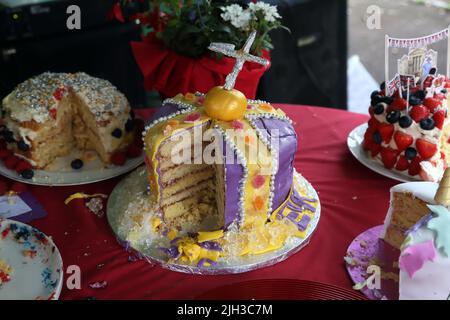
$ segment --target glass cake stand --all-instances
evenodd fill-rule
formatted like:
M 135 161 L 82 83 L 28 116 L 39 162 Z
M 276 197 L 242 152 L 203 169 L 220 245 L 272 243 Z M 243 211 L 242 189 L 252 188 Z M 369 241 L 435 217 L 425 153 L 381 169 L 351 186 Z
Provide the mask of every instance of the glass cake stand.
M 290 237 L 286 242 L 284 246 L 278 250 L 258 255 L 251 255 L 227 259 L 219 259 L 216 265 L 199 267 L 200 266 L 183 264 L 178 262 L 168 262 L 165 254 L 160 250 L 161 242 L 157 239 L 149 239 L 138 245 L 132 245 L 128 240 L 128 231 L 120 227 L 123 218 L 127 209 L 134 208 L 134 204 L 138 203 L 143 201 L 143 197 L 148 197 L 145 191 L 147 186 L 146 168 L 143 166 L 138 168 L 122 180 L 115 188 L 110 195 L 107 207 L 107 216 L 109 223 L 119 242 L 124 246 L 127 251 L 134 253 L 138 257 L 152 264 L 156 264 L 170 270 L 184 273 L 210 275 L 229 274 L 242 273 L 273 265 L 286 259 L 299 251 L 308 244 L 319 222 L 321 209 L 319 198 L 317 193 L 308 181 L 298 173 L 294 171 L 294 184 L 295 188 L 307 190 L 307 196 L 312 198 L 317 199 L 317 206 L 315 215 L 311 221 L 304 238 Z

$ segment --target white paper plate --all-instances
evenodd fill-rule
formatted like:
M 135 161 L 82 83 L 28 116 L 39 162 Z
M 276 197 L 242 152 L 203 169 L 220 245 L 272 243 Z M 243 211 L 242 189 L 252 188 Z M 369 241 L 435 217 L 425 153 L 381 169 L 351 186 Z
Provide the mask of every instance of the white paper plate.
M 391 170 L 387 169 L 381 164 L 376 162 L 369 158 L 368 154 L 364 151 L 362 145 L 364 137 L 364 134 L 368 126 L 366 123 L 359 126 L 352 130 L 348 136 L 347 140 L 347 144 L 350 151 L 357 160 L 362 164 L 372 170 L 382 175 L 395 180 L 402 182 L 408 182 L 421 181 L 405 174 Z
M 74 153 L 68 156 L 57 158 L 51 165 L 51 170 L 35 170 L 34 175 L 32 179 L 23 179 L 16 171 L 6 168 L 2 160 L 0 163 L 0 174 L 10 179 L 33 185 L 58 186 L 64 186 L 88 184 L 113 178 L 128 172 L 134 169 L 143 163 L 144 155 L 131 159 L 127 159 L 126 163 L 122 166 L 116 166 L 112 165 L 106 168 L 104 166 L 102 162 L 98 159 L 87 162 L 84 164 L 83 168 L 76 170 L 71 168 L 70 164 L 72 160 L 81 157 L 75 153 L 78 151 L 74 151 Z
M 51 239 L 38 230 L 26 224 L 7 219 L 0 219 L 0 259 L 6 262 L 13 269 L 11 280 L 5 283 L 0 286 L 0 300 L 39 300 L 58 299 L 63 285 L 63 265 L 61 256 L 57 248 Z M 33 258 L 24 255 L 24 250 L 32 250 L 36 252 Z M 25 236 L 18 237 L 19 233 Z M 15 226 L 17 231 L 13 231 Z

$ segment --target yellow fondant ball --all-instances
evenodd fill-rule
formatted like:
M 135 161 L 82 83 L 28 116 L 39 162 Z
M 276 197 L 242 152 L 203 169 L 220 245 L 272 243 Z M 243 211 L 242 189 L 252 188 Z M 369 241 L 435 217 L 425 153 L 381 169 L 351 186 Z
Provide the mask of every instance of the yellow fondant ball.
M 206 112 L 210 117 L 216 119 L 224 121 L 229 121 L 242 118 L 246 110 L 247 106 L 247 100 L 244 94 L 236 89 L 226 90 L 220 86 L 216 86 L 207 93 L 203 104 Z

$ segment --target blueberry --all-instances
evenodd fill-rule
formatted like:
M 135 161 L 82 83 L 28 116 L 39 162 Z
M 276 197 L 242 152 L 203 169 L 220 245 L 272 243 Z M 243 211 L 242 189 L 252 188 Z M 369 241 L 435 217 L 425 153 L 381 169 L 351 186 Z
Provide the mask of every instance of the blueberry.
M 375 105 L 381 102 L 383 102 L 383 96 L 382 96 L 378 94 L 374 96 L 371 100 L 372 104 L 373 103 L 372 105 Z
M 409 104 L 412 106 L 414 106 L 422 104 L 422 100 L 415 96 L 410 96 L 409 100 Z
M 380 85 L 380 90 L 383 91 L 385 90 L 386 86 L 386 84 L 384 80 Z
M 20 150 L 25 152 L 29 150 L 30 148 L 30 147 L 24 140 L 20 140 L 17 144 L 17 145 L 19 149 Z
M 134 120 L 130 119 L 129 118 L 125 124 L 125 130 L 128 132 L 132 131 L 134 127 Z
M 117 128 L 113 130 L 111 134 L 112 134 L 112 136 L 116 138 L 120 138 L 122 135 L 122 130 L 118 128 Z
M 385 103 L 378 103 L 374 106 L 373 111 L 374 113 L 378 115 L 383 113 L 385 109 Z
M 373 134 L 373 139 L 375 143 L 380 144 L 381 144 L 382 140 L 381 134 L 377 131 Z
M 392 103 L 394 99 L 393 98 L 389 96 L 384 96 L 386 97 L 382 97 L 384 98 L 382 99 L 384 103 L 388 104 L 388 105 Z
M 386 119 L 388 122 L 392 124 L 397 122 L 399 120 L 401 113 L 400 115 L 400 111 L 392 111 L 387 114 Z
M 370 96 L 370 97 L 372 100 L 376 97 L 375 96 L 379 95 L 379 91 L 377 90 L 376 90 L 372 92 Z
M 5 130 L 3 134 L 4 136 L 4 140 L 5 138 L 6 142 L 10 143 L 15 142 L 14 135 L 13 137 L 13 132 L 8 130 Z
M 33 178 L 34 174 L 34 171 L 31 169 L 27 169 L 23 170 L 20 174 L 24 179 L 29 179 Z
M 446 94 L 447 94 L 448 90 L 447 92 L 447 88 L 446 90 L 445 88 L 441 90 L 441 93 Z
M 399 120 L 399 124 L 401 128 L 407 128 L 411 126 L 412 125 L 412 121 L 411 117 L 407 116 L 401 116 Z
M 417 154 L 417 152 L 414 148 L 410 147 L 405 150 L 405 155 L 406 159 L 411 160 L 415 158 Z
M 76 159 L 71 162 L 71 167 L 74 169 L 79 169 L 83 167 L 83 161 L 80 159 Z
M 419 99 L 421 100 L 425 99 L 426 95 L 425 91 L 423 90 L 419 90 L 417 91 L 416 91 L 413 95 Z
M 435 127 L 435 121 L 431 118 L 427 118 L 420 121 L 420 127 L 424 130 L 433 130 Z

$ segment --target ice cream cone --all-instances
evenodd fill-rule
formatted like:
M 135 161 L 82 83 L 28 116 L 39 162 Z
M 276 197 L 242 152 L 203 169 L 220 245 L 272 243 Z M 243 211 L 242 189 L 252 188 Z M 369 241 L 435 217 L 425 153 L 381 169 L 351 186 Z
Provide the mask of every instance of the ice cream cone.
M 446 206 L 450 206 L 450 168 L 447 168 L 445 171 L 437 191 L 435 195 L 435 201 L 439 204 Z

